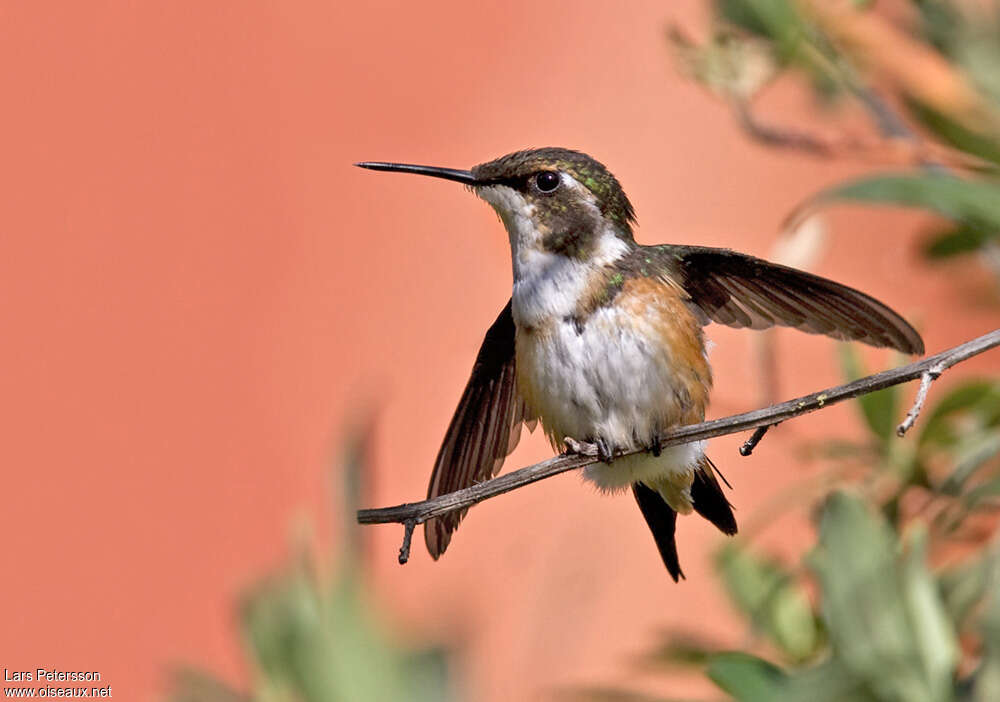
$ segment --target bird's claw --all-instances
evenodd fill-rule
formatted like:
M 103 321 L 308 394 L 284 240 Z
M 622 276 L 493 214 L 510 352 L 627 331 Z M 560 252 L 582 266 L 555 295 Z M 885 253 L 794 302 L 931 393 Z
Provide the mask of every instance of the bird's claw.
M 608 464 L 612 463 L 613 457 L 613 449 L 605 439 L 601 438 L 597 438 L 594 442 L 597 448 L 598 459 L 602 462 Z
M 568 455 L 586 455 L 587 453 L 586 445 L 570 437 L 564 437 L 565 453 Z
M 606 440 L 601 438 L 592 441 L 582 442 L 576 440 L 570 437 L 565 437 L 563 441 L 567 455 L 593 456 L 595 448 L 597 458 L 602 462 L 610 464 L 614 457 L 614 450 Z
M 649 452 L 655 457 L 659 457 L 662 451 L 661 444 L 661 440 L 659 435 L 654 436 L 652 441 L 648 448 Z

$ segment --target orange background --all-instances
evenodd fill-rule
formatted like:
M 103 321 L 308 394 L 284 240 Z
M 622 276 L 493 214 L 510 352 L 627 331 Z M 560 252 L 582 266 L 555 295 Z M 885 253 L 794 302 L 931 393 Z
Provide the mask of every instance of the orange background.
M 241 590 L 283 560 L 290 523 L 303 513 L 323 531 L 331 524 L 328 469 L 337 439 L 359 405 L 380 407 L 373 502 L 389 505 L 422 497 L 434 455 L 484 332 L 509 294 L 507 239 L 492 211 L 453 183 L 352 169 L 351 162 L 370 158 L 467 167 L 521 147 L 553 145 L 581 148 L 606 162 L 624 184 L 640 215 L 639 241 L 716 244 L 767 256 L 785 214 L 806 195 L 863 167 L 764 150 L 747 142 L 723 105 L 677 74 L 663 40 L 667 20 L 703 27 L 700 2 L 508 2 L 494 5 L 464 2 L 89 2 L 0 5 L 0 155 L 0 330 L 3 575 L 0 579 L 0 667 L 99 669 L 118 700 L 150 700 L 162 693 L 168 664 L 191 661 L 246 684 L 232 606 Z M 678 536 L 687 583 L 671 584 L 631 498 L 605 498 L 565 475 L 475 507 L 443 560 L 433 564 L 418 541 L 410 565 L 396 566 L 399 527 L 370 527 L 373 594 L 403 638 L 431 638 L 458 649 L 462 688 L 471 700 L 521 699 L 572 684 L 635 682 L 631 662 L 666 628 L 684 626 L 738 646 L 744 637 L 711 575 L 708 557 L 721 538 L 703 521 L 683 519 Z M 917 216 L 840 208 L 829 215 L 830 248 L 816 270 L 881 297 L 921 326 L 931 352 L 995 327 L 990 308 L 969 302 L 976 280 L 959 285 L 946 269 L 925 267 L 915 256 Z M 713 441 L 712 454 L 731 482 L 741 520 L 810 466 L 795 456 L 802 439 L 856 431 L 851 408 L 838 407 L 772 432 L 750 460 L 737 457 L 738 436 Z M 712 329 L 717 383 L 711 417 L 751 408 L 756 391 L 749 333 Z M 780 333 L 782 396 L 837 382 L 832 341 Z M 817 115 L 792 84 L 781 84 L 762 106 L 779 123 L 801 123 Z M 525 465 L 550 454 L 535 435 L 521 445 L 507 467 Z M 787 550 L 803 540 L 802 531 L 768 531 L 772 547 Z M 660 675 L 651 685 L 677 693 L 684 690 Z

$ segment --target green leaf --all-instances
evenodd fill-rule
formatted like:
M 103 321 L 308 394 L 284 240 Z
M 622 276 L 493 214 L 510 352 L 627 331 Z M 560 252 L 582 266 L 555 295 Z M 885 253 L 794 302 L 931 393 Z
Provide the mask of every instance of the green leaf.
M 902 563 L 902 576 L 903 586 L 901 594 L 907 607 L 914 643 L 922 664 L 931 699 L 942 700 L 949 698 L 954 670 L 960 656 L 956 632 L 949 618 L 935 581 L 926 566 L 927 537 L 925 529 L 918 529 L 913 531 L 908 546 L 908 552 Z
M 1000 591 L 995 586 L 998 574 L 995 562 L 987 579 L 993 587 L 987 611 L 982 623 L 982 634 L 985 651 L 980 666 L 975 675 L 973 702 L 993 702 L 1000 699 Z
M 992 380 L 972 380 L 963 383 L 954 388 L 934 406 L 930 413 L 926 415 L 917 444 L 922 450 L 925 446 L 952 447 L 962 432 L 966 432 L 972 427 L 966 426 L 957 431 L 956 425 L 964 415 L 972 416 L 980 427 L 992 427 L 1000 423 L 1000 384 Z
M 1000 496 L 1000 478 L 996 478 L 983 483 L 968 492 L 965 497 L 965 502 L 968 507 L 974 507 L 983 501 Z
M 702 634 L 688 631 L 668 631 L 663 634 L 661 643 L 649 654 L 643 657 L 644 662 L 657 667 L 695 666 L 702 668 L 706 665 L 710 657 L 718 653 L 722 647 L 716 641 L 705 638 Z
M 996 564 L 996 557 L 990 554 L 947 569 L 938 574 L 937 583 L 941 598 L 949 617 L 958 629 L 962 629 L 967 618 L 988 592 L 990 587 L 989 574 Z
M 843 493 L 834 493 L 825 503 L 820 522 L 820 542 L 809 555 L 808 562 L 821 582 L 823 590 L 822 611 L 830 639 L 838 657 L 850 669 L 866 680 L 876 675 L 882 658 L 898 656 L 909 647 L 904 611 L 898 599 L 898 587 L 894 577 L 896 546 L 894 537 L 883 520 L 879 520 L 858 500 Z
M 868 428 L 880 442 L 885 443 L 894 438 L 899 402 L 899 393 L 898 386 L 893 386 L 858 397 L 857 401 L 862 411 L 862 415 Z M 847 344 L 840 344 L 839 348 L 842 367 L 847 381 L 852 381 L 868 374 L 859 355 L 853 347 Z
M 768 661 L 745 653 L 731 652 L 718 654 L 711 659 L 707 672 L 710 679 L 740 702 L 774 702 L 779 696 L 786 677 L 781 669 Z
M 844 79 L 837 67 L 836 50 L 817 25 L 799 12 L 798 3 L 791 0 L 714 0 L 715 14 L 726 23 L 764 39 L 770 43 L 775 58 L 781 66 L 794 66 L 806 72 L 814 88 L 822 98 L 830 99 L 840 93 L 843 88 Z
M 922 541 L 916 540 L 908 558 L 901 558 L 899 544 L 892 529 L 858 498 L 838 491 L 829 497 L 822 511 L 819 543 L 806 559 L 821 583 L 823 595 L 822 612 L 835 660 L 878 699 L 934 702 L 950 698 L 950 682 L 956 649 L 952 630 L 939 597 L 925 565 Z
M 729 23 L 755 34 L 766 37 L 779 44 L 788 43 L 794 34 L 798 34 L 802 24 L 798 14 L 792 4 L 786 0 L 715 0 L 716 13 Z
M 397 644 L 384 629 L 368 597 L 356 548 L 349 541 L 342 550 L 337 575 L 330 581 L 319 576 L 311 543 L 300 543 L 288 567 L 256 584 L 241 600 L 240 623 L 255 686 L 248 696 L 233 690 L 209 676 L 193 673 L 178 676 L 171 699 L 180 702 L 314 702 L 405 700 L 416 702 L 445 702 L 452 699 L 445 652 L 430 648 L 415 649 Z M 371 421 L 353 434 L 342 468 L 344 511 L 353 518 L 361 490 L 359 485 L 370 459 Z
M 317 700 L 337 689 L 336 674 L 328 661 L 332 660 L 332 642 L 328 632 L 323 625 L 324 616 L 320 590 L 307 568 L 297 567 L 290 573 L 274 577 L 260 585 L 245 601 L 243 608 L 243 626 L 254 658 L 270 689 L 296 691 L 303 700 Z
M 794 660 L 805 660 L 815 655 L 822 640 L 819 625 L 803 589 L 788 571 L 776 560 L 762 558 L 732 542 L 719 551 L 716 562 L 733 603 L 750 617 L 754 627 L 766 634 L 784 653 Z
M 891 204 L 928 210 L 961 222 L 972 222 L 988 228 L 1000 227 L 1000 186 L 993 182 L 967 180 L 940 174 L 904 175 L 890 174 L 859 179 L 824 190 L 807 201 L 806 206 L 827 204 L 838 201 L 852 201 L 864 203 Z
M 1000 453 L 1000 431 L 972 431 L 962 436 L 951 452 L 954 458 L 955 468 L 948 476 L 939 489 L 941 493 L 949 495 L 959 495 L 967 482 L 982 466 Z
M 304 560 L 289 572 L 272 578 L 261 585 L 247 598 L 243 610 L 243 626 L 253 658 L 260 673 L 261 698 L 307 702 L 328 702 L 332 700 L 390 700 L 403 699 L 428 702 L 450 699 L 444 662 L 439 653 L 431 651 L 413 652 L 394 644 L 382 630 L 374 616 L 355 570 L 343 570 L 332 587 L 324 587 L 315 575 L 311 564 Z
M 781 702 L 883 702 L 883 698 L 877 697 L 863 679 L 859 679 L 836 658 L 832 656 L 820 664 L 790 673 Z
M 402 678 L 406 687 L 408 699 L 420 702 L 443 702 L 451 698 L 449 690 L 449 660 L 445 650 L 438 648 L 430 648 L 404 654 L 401 663 L 403 671 Z
M 972 253 L 982 248 L 985 244 L 998 238 L 998 232 L 986 230 L 974 224 L 965 223 L 934 234 L 923 242 L 923 252 L 926 258 L 940 260 L 959 255 Z
M 965 126 L 943 113 L 912 98 L 906 104 L 910 111 L 918 120 L 946 143 L 960 150 L 982 159 L 1000 165 L 1000 144 L 995 137 L 975 131 Z
M 915 0 L 914 5 L 919 9 L 921 16 L 920 29 L 926 40 L 945 55 L 950 55 L 957 37 L 961 35 L 964 23 L 961 11 L 952 0 Z
M 967 14 L 970 26 L 959 36 L 955 38 L 954 51 L 957 62 L 971 85 L 979 94 L 989 100 L 988 104 L 995 109 L 1000 99 L 1000 45 L 1000 33 L 997 28 L 996 8 L 994 7 L 986 14 L 976 12 Z M 995 120 L 996 111 L 989 117 Z M 987 115 L 980 114 L 981 118 Z

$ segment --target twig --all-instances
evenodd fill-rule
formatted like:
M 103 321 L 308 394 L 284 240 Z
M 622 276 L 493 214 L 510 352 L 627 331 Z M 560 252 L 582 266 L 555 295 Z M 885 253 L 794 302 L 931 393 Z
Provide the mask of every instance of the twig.
M 398 558 L 399 564 L 402 565 L 408 562 L 410 551 L 413 532 L 417 523 L 415 520 L 411 519 L 404 522 L 404 535 L 403 542 L 401 546 Z
M 917 135 L 885 100 L 885 99 L 870 87 L 862 84 L 856 78 L 848 81 L 848 86 L 855 96 L 869 113 L 882 135 L 888 138 L 914 142 L 918 141 Z
M 857 89 L 853 92 L 871 116 L 879 131 L 879 137 L 875 140 L 848 136 L 828 137 L 763 122 L 757 117 L 748 101 L 739 99 L 731 100 L 737 123 L 748 137 L 767 147 L 795 150 L 817 157 L 826 158 L 849 156 L 858 157 L 884 165 L 888 163 L 899 163 L 902 155 L 906 159 L 903 163 L 917 165 L 929 171 L 945 173 L 950 172 L 943 160 L 959 158 L 952 154 L 943 151 L 937 158 L 928 152 L 934 147 L 926 144 L 904 125 L 901 120 L 881 98 L 864 89 Z M 894 115 L 893 121 L 885 121 L 885 115 Z
M 763 123 L 756 116 L 752 111 L 749 102 L 743 99 L 733 99 L 733 107 L 739 124 L 749 136 L 765 145 L 773 147 L 798 149 L 819 156 L 832 156 L 835 150 L 833 145 L 819 137 L 808 133 Z
M 907 125 L 900 115 L 877 93 L 871 88 L 852 81 L 849 86 L 856 97 L 869 113 L 882 135 L 887 138 L 897 140 L 911 146 L 916 152 L 917 164 L 926 171 L 937 173 L 950 173 L 949 168 L 924 152 L 924 144 L 919 135 Z
M 660 444 L 662 448 L 771 425 L 865 394 L 922 377 L 931 369 L 939 373 L 964 360 L 1000 345 L 1000 328 L 980 337 L 914 363 L 865 377 L 852 382 L 758 410 L 682 427 L 662 437 Z M 358 510 L 357 519 L 360 524 L 405 523 L 404 549 L 408 546 L 413 526 L 434 517 L 471 506 L 486 499 L 511 491 L 540 480 L 597 462 L 596 448 L 589 444 L 573 442 L 582 454 L 564 454 L 542 462 L 457 491 L 419 502 L 378 509 Z M 622 455 L 642 452 L 637 450 Z
M 753 451 L 762 439 L 768 430 L 773 426 L 769 424 L 758 427 L 747 441 L 740 447 L 739 451 L 740 455 L 746 457 L 751 455 Z
M 902 437 L 912 427 L 919 415 L 922 409 L 932 382 L 938 378 L 944 369 L 936 366 L 926 370 L 921 376 L 921 382 L 913 404 L 907 414 L 904 420 L 898 425 L 896 430 L 897 436 Z

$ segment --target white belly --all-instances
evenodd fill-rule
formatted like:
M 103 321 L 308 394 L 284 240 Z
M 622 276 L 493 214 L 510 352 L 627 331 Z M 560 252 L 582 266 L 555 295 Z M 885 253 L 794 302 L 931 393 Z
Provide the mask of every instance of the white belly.
M 518 331 L 517 344 L 518 377 L 526 399 L 554 443 L 559 445 L 565 437 L 589 441 L 601 438 L 617 449 L 647 448 L 659 434 L 681 423 L 691 410 L 691 399 L 684 383 L 670 369 L 675 365 L 655 333 L 655 320 L 628 315 L 613 305 L 596 310 L 581 327 L 567 320 L 552 321 L 536 331 Z M 685 484 L 703 456 L 703 441 L 665 449 L 658 458 L 649 453 L 615 459 L 611 465 L 597 464 L 585 468 L 584 476 L 606 491 L 623 488 L 638 480 L 654 486 L 660 478 Z

